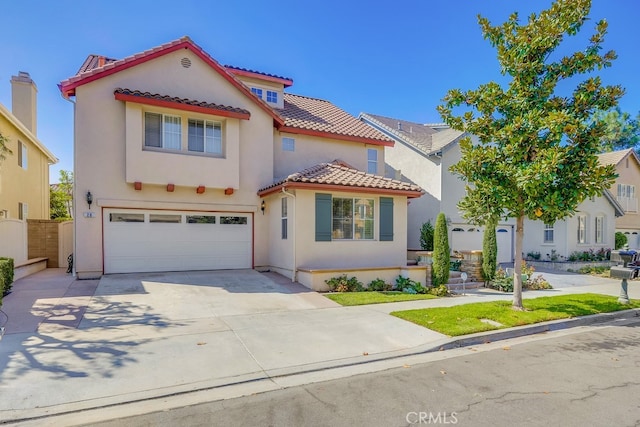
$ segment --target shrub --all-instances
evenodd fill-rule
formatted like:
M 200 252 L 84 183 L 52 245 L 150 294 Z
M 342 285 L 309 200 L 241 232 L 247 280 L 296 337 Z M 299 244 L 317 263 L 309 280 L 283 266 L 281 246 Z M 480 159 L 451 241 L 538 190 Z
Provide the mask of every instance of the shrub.
M 462 260 L 458 259 L 454 260 L 451 260 L 450 263 L 450 271 L 460 271 L 462 264 Z
M 500 267 L 496 272 L 493 281 L 490 282 L 488 286 L 491 288 L 499 290 L 503 292 L 513 292 L 513 277 L 507 276 L 506 271 Z
M 396 290 L 406 293 L 415 294 L 422 293 L 426 293 L 426 289 L 419 283 L 413 280 L 406 278 L 402 276 L 398 276 L 396 279 Z
M 587 251 L 575 251 L 571 253 L 567 259 L 574 262 L 577 261 L 587 262 L 592 261 L 604 261 L 610 259 L 611 250 L 609 249 L 601 248 L 597 250 L 591 249 Z
M 615 249 L 618 250 L 623 248 L 628 243 L 628 239 L 626 235 L 624 233 L 620 232 L 616 232 L 615 235 Z
M 432 281 L 435 286 L 446 284 L 449 278 L 450 260 L 450 251 L 448 239 L 448 232 L 445 214 L 441 213 L 437 216 L 434 233 L 434 245 L 432 269 Z
M 0 306 L 2 296 L 8 294 L 11 290 L 14 277 L 14 262 L 13 258 L 0 257 Z
M 493 219 L 486 224 L 483 237 L 482 269 L 485 282 L 491 281 L 495 275 L 497 264 L 497 244 L 496 229 L 497 221 Z
M 446 285 L 438 285 L 440 286 L 436 286 L 429 288 L 427 292 L 432 295 L 440 297 L 444 297 L 449 295 L 449 291 Z
M 527 253 L 527 259 L 532 260 L 540 260 L 541 256 L 541 253 L 537 251 L 535 251 Z
M 382 279 L 376 278 L 368 284 L 367 289 L 367 290 L 372 291 L 389 291 L 393 289 L 393 286 Z
M 420 243 L 422 250 L 433 251 L 434 243 L 434 228 L 430 220 L 422 224 L 420 232 Z
M 346 274 L 341 276 L 336 277 L 326 280 L 325 282 L 329 287 L 331 291 L 336 292 L 356 292 L 363 291 L 364 289 L 361 282 L 360 283 L 356 277 L 347 278 Z
M 523 289 L 536 290 L 553 289 L 549 282 L 544 279 L 542 275 L 538 274 L 535 278 L 531 277 L 523 283 Z
M 553 249 L 551 250 L 551 254 L 547 254 L 547 259 L 548 257 L 550 261 L 557 261 L 559 258 L 559 254 L 558 256 L 557 250 Z

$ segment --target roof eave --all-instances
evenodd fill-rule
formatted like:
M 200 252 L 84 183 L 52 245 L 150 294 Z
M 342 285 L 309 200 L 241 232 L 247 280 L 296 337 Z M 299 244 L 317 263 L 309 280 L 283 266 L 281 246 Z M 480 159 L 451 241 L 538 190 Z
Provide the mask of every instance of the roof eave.
M 375 187 L 366 187 L 316 183 L 304 182 L 294 182 L 286 181 L 260 191 L 258 193 L 259 197 L 263 197 L 280 192 L 284 189 L 320 190 L 323 191 L 334 191 L 358 193 L 377 194 L 404 196 L 408 198 L 417 198 L 422 196 L 426 192 L 415 190 L 398 190 Z
M 59 160 L 55 156 L 28 128 L 7 109 L 4 105 L 0 104 L 0 112 L 6 119 L 29 139 L 48 159 L 48 164 L 56 164 Z
M 395 146 L 395 142 L 391 140 L 383 141 L 385 140 L 378 140 L 360 136 L 339 134 L 296 127 L 284 125 L 278 129 L 282 132 L 320 137 L 331 139 L 336 139 L 344 141 L 357 142 L 372 145 L 391 147 Z

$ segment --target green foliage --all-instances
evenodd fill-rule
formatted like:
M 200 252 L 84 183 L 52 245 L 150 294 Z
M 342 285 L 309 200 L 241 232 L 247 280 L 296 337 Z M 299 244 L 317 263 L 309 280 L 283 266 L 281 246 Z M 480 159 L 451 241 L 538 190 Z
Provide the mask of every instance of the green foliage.
M 568 256 L 567 260 L 573 262 L 579 261 L 583 262 L 598 261 L 605 261 L 610 259 L 611 251 L 612 250 L 608 249 L 601 248 L 597 250 L 591 249 L 587 251 L 574 251 Z
M 2 162 L 2 161 L 6 159 L 6 155 L 8 154 L 12 154 L 12 152 L 8 147 L 9 138 L 5 137 L 0 131 L 0 166 Z
M 594 117 L 594 121 L 599 121 L 604 123 L 605 130 L 604 135 L 600 138 L 602 152 L 614 151 L 632 148 L 638 152 L 638 145 L 640 141 L 640 112 L 634 120 L 629 113 L 623 112 L 617 107 L 608 111 L 600 111 Z
M 359 292 L 364 290 L 362 283 L 358 281 L 356 277 L 347 278 L 346 274 L 326 280 L 324 281 L 329 287 L 332 292 Z
M 497 265 L 497 238 L 496 233 L 497 219 L 493 218 L 486 224 L 483 237 L 483 249 L 482 253 L 483 257 L 482 268 L 485 282 L 488 282 L 492 280 L 495 274 Z
M 434 245 L 432 269 L 432 281 L 434 286 L 442 285 L 447 283 L 449 278 L 450 260 L 450 249 L 448 239 L 448 232 L 446 218 L 443 212 L 437 216 L 434 233 Z
M 604 19 L 598 22 L 586 48 L 567 56 L 559 57 L 554 53 L 566 36 L 576 35 L 586 21 L 591 8 L 591 0 L 556 0 L 548 10 L 530 15 L 526 23 L 521 24 L 517 13 L 513 13 L 503 25 L 492 26 L 488 19 L 480 16 L 478 20 L 484 37 L 496 48 L 502 74 L 511 78 L 506 89 L 494 81 L 481 85 L 475 90 L 451 89 L 438 109 L 444 121 L 453 128 L 478 137 L 474 144 L 468 136 L 459 143 L 463 158 L 449 169 L 467 182 L 466 195 L 457 205 L 465 218 L 476 224 L 486 224 L 490 219 L 503 217 L 516 218 L 516 269 L 521 262 L 524 218 L 553 223 L 574 213 L 581 202 L 590 197 L 600 196 L 604 190 L 612 185 L 616 176 L 614 166 L 600 166 L 597 156 L 605 129 L 603 121 L 592 118 L 597 111 L 607 111 L 615 107 L 624 90 L 619 86 L 603 86 L 600 77 L 593 74 L 598 70 L 609 67 L 617 56 L 613 50 L 600 55 L 608 24 Z M 522 309 L 521 282 L 517 281 L 513 306 Z M 571 95 L 564 93 L 566 86 L 584 74 L 588 78 L 576 85 Z M 460 107 L 466 110 L 458 116 L 453 110 Z M 562 94 L 555 91 L 558 83 L 562 83 Z
M 446 285 L 437 285 L 439 286 L 434 286 L 430 288 L 429 288 L 427 292 L 432 295 L 439 297 L 445 297 L 449 295 L 450 294 L 449 290 Z
M 420 239 L 421 249 L 428 251 L 433 251 L 434 243 L 434 228 L 430 220 L 422 224 L 420 232 Z
M 385 303 L 431 299 L 437 298 L 436 296 L 429 294 L 411 294 L 395 291 L 386 291 L 384 292 L 350 292 L 325 294 L 326 297 L 344 306 L 350 306 Z
M 505 269 L 499 268 L 496 272 L 493 279 L 489 284 L 488 287 L 499 290 L 503 292 L 513 292 L 513 278 L 507 275 Z
M 521 269 L 521 275 L 523 282 L 523 289 L 535 290 L 552 289 L 552 287 L 540 273 L 534 277 L 534 267 L 523 262 Z M 488 287 L 499 290 L 503 292 L 514 292 L 514 282 L 513 277 L 508 275 L 504 269 L 500 268 L 496 272 L 494 279 L 488 284 Z
M 0 257 L 0 307 L 2 304 L 2 297 L 10 292 L 12 287 L 14 276 L 14 262 L 13 258 Z
M 538 251 L 527 252 L 526 258 L 530 260 L 540 260 L 541 256 L 541 253 Z
M 369 291 L 390 291 L 393 289 L 393 285 L 392 285 L 381 279 L 377 278 L 375 279 L 369 283 L 366 289 Z
M 578 269 L 578 273 L 583 274 L 587 274 L 591 275 L 609 277 L 610 267 L 604 266 L 585 266 Z
M 398 276 L 396 279 L 396 287 L 395 285 L 396 290 L 406 293 L 413 294 L 422 294 L 426 293 L 426 289 L 419 283 L 413 280 L 406 278 L 402 276 Z
M 624 233 L 620 232 L 616 232 L 615 235 L 615 249 L 617 250 L 621 249 L 627 245 L 628 241 L 627 237 Z
M 59 182 L 56 189 L 50 188 L 50 219 L 67 220 L 72 218 L 72 209 L 71 207 L 73 191 L 73 172 L 64 170 L 60 170 Z
M 450 260 L 450 265 L 449 270 L 452 271 L 461 271 L 462 261 L 461 259 L 453 259 L 455 260 Z

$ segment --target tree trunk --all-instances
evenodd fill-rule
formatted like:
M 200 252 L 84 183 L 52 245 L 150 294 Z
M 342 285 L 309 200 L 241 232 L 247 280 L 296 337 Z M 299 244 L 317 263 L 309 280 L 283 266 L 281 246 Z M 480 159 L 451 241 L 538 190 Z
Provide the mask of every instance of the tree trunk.
M 522 257 L 524 218 L 525 220 L 524 213 L 517 217 L 516 226 L 515 252 L 514 257 L 514 270 L 513 277 L 514 281 L 513 298 L 513 304 L 512 306 L 514 310 L 523 310 L 522 299 Z

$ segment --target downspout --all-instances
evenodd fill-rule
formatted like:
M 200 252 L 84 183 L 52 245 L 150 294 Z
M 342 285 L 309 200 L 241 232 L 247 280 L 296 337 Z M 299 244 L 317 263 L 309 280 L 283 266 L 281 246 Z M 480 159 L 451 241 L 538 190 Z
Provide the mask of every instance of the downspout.
M 78 204 L 76 198 L 76 178 L 75 174 L 76 170 L 76 133 L 76 102 L 72 100 L 62 92 L 61 93 L 62 98 L 69 102 L 73 104 L 73 115 L 74 119 L 73 134 L 73 182 L 72 201 L 73 199 L 72 208 L 72 215 L 74 223 L 73 236 L 73 255 L 72 276 L 75 277 L 77 276 L 76 268 L 77 264 L 76 260 L 77 260 L 76 244 L 77 236 L 76 230 L 78 218 L 76 212 Z
M 291 281 L 294 282 L 297 280 L 297 273 L 296 240 L 296 233 L 295 231 L 296 229 L 295 225 L 291 227 L 293 236 L 292 235 L 293 241 L 293 267 Z M 294 199 L 295 201 L 296 197 L 294 194 L 287 192 L 285 187 L 283 186 L 281 192 L 285 195 Z M 295 224 L 296 209 L 295 202 L 294 205 L 294 222 Z

